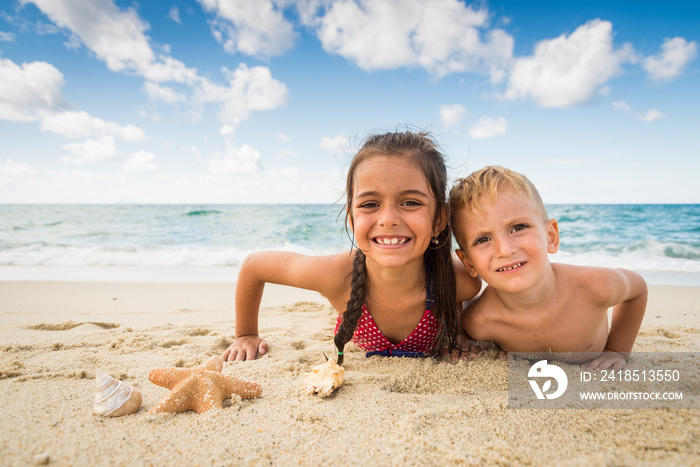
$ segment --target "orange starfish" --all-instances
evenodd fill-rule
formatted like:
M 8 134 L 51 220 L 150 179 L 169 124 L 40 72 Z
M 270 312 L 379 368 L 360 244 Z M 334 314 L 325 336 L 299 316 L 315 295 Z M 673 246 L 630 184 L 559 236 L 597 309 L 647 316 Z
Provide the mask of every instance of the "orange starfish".
M 178 368 L 162 368 L 152 370 L 149 374 L 149 380 L 153 383 L 171 390 L 172 391 L 148 412 L 153 414 L 164 412 L 184 412 L 190 410 L 194 410 L 199 413 L 205 412 L 214 407 L 222 408 L 222 401 L 228 398 L 233 394 L 237 394 L 244 398 L 259 397 L 262 393 L 262 389 L 258 383 L 246 381 L 230 375 L 221 374 L 223 364 L 221 356 L 214 356 L 198 367 L 186 369 Z

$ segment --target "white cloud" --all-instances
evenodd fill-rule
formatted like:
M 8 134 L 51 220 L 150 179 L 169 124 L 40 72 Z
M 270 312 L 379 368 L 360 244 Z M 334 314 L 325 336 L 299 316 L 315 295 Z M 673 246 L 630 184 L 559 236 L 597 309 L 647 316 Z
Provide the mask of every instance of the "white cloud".
M 196 70 L 186 68 L 183 63 L 166 56 L 156 56 L 149 44 L 149 39 L 145 33 L 149 27 L 131 7 L 121 11 L 111 0 L 20 0 L 23 4 L 33 3 L 57 25 L 70 30 L 89 49 L 113 71 L 131 71 L 143 76 L 152 81 L 159 82 L 168 81 L 191 82 L 197 78 Z
M 126 173 L 156 173 L 160 170 L 155 162 L 155 154 L 141 150 L 130 156 L 122 167 L 122 171 Z
M 643 60 L 642 65 L 653 81 L 670 81 L 676 78 L 683 70 L 688 63 L 697 57 L 697 43 L 693 41 L 689 42 L 680 37 L 665 39 L 658 53 Z
M 658 119 L 664 118 L 665 114 L 660 111 L 656 109 L 650 109 L 644 114 L 639 116 L 638 119 L 645 122 L 652 122 Z
M 506 133 L 507 127 L 507 120 L 502 117 L 497 118 L 485 117 L 481 117 L 476 124 L 471 127 L 468 132 L 469 136 L 475 139 L 489 139 Z
M 458 126 L 461 122 L 462 118 L 466 113 L 466 109 L 462 105 L 458 104 L 454 104 L 452 105 L 441 105 L 439 110 L 441 121 L 445 131 L 450 127 Z
M 626 102 L 622 101 L 616 101 L 611 105 L 617 109 L 625 112 L 632 116 L 638 120 L 645 122 L 651 122 L 665 117 L 665 114 L 660 111 L 656 109 L 650 109 L 644 114 L 635 113 L 632 109 Z
M 260 66 L 250 67 L 241 63 L 236 70 L 232 72 L 226 69 L 222 70 L 228 81 L 228 86 L 219 86 L 207 80 L 203 80 L 195 95 L 195 99 L 201 102 L 217 102 L 221 104 L 219 119 L 226 124 L 236 127 L 241 121 L 249 117 L 252 111 L 273 109 L 285 104 L 288 90 L 285 84 L 274 79 L 271 74 L 269 68 Z
M 288 157 L 296 157 L 297 155 L 294 151 L 288 150 L 281 150 L 277 155 L 275 159 L 280 160 L 284 159 Z
M 15 40 L 15 34 L 8 32 L 6 32 L 0 31 L 0 42 L 14 42 Z
M 0 58 L 0 119 L 25 122 L 37 120 L 39 111 L 58 109 L 65 106 L 65 100 L 61 91 L 64 81 L 62 73 L 50 64 L 43 62 L 24 63 L 20 66 L 8 59 Z
M 8 159 L 4 161 L 0 159 L 0 178 L 5 177 L 16 177 L 34 174 L 37 171 L 33 169 L 31 165 L 24 163 L 20 162 L 16 162 L 12 159 Z
M 277 133 L 277 137 L 280 141 L 284 142 L 288 142 L 290 141 L 290 137 L 288 135 L 281 132 L 279 132 Z
M 173 89 L 171 87 L 159 85 L 149 81 L 146 81 L 143 86 L 143 91 L 146 92 L 151 99 L 157 100 L 172 104 L 186 100 L 184 95 L 177 92 Z
M 293 47 L 296 35 L 292 24 L 284 18 L 282 10 L 278 8 L 274 1 L 266 0 L 198 0 L 205 10 L 216 14 L 216 19 L 210 22 L 218 41 L 223 42 L 224 49 L 230 53 L 242 53 L 253 56 L 262 56 L 266 57 L 280 55 Z
M 193 119 L 199 118 L 201 104 L 214 102 L 220 104 L 219 118 L 224 124 L 234 127 L 250 116 L 251 111 L 273 109 L 286 103 L 287 87 L 281 82 L 274 79 L 267 67 L 248 67 L 243 63 L 234 71 L 223 70 L 227 85 L 221 86 L 198 74 L 197 70 L 167 55 L 156 55 L 151 48 L 146 32 L 149 27 L 131 7 L 121 11 L 111 0 L 19 0 L 24 3 L 33 3 L 54 22 L 62 28 L 66 28 L 113 71 L 135 73 L 146 79 L 143 89 L 151 97 L 171 104 L 188 100 L 187 96 L 159 83 L 170 82 L 182 83 L 191 86 L 193 94 L 190 101 L 193 107 L 188 110 Z M 254 22 L 263 17 L 268 19 L 259 24 L 263 28 L 277 26 L 274 20 L 269 20 L 258 2 L 245 3 L 237 2 L 228 2 L 215 7 L 227 14 L 239 7 L 245 10 L 243 17 Z M 282 14 L 275 10 L 273 16 Z M 255 8 L 259 9 L 259 13 L 254 13 Z M 13 118 L 27 117 L 14 115 Z
M 621 73 L 621 64 L 636 60 L 631 46 L 625 46 L 618 50 L 613 50 L 612 23 L 595 19 L 577 28 L 570 36 L 563 35 L 553 39 L 540 41 L 536 46 L 534 56 L 517 59 L 513 65 L 505 97 L 512 99 L 531 97 L 539 107 L 565 108 L 588 101 L 604 86 L 606 82 Z
M 66 111 L 57 113 L 42 113 L 41 118 L 41 129 L 44 131 L 50 131 L 61 135 L 67 138 L 83 138 L 91 136 L 113 135 L 123 140 L 133 142 L 143 141 L 146 137 L 145 133 L 142 129 L 130 124 L 123 126 L 113 122 L 108 122 L 96 117 L 91 117 L 87 112 L 81 111 Z
M 512 60 L 513 38 L 504 31 L 498 29 L 488 30 L 489 15 L 485 9 L 475 10 L 458 0 L 432 0 L 418 2 L 414 0 L 346 0 L 325 4 L 320 9 L 317 1 L 298 4 L 301 20 L 316 30 L 317 35 L 326 51 L 340 55 L 355 62 L 362 70 L 378 70 L 402 67 L 420 67 L 437 76 L 466 71 L 488 73 L 494 82 L 500 81 L 505 76 L 504 71 Z
M 323 137 L 320 143 L 320 147 L 324 149 L 336 151 L 342 150 L 348 143 L 348 138 L 341 134 L 331 137 Z
M 207 161 L 206 167 L 208 172 L 216 176 L 224 176 L 249 175 L 258 173 L 260 169 L 259 163 L 260 153 L 248 145 L 244 145 L 238 148 L 230 141 L 226 141 L 226 153 L 224 154 L 217 152 Z
M 89 164 L 118 157 L 118 152 L 116 147 L 114 138 L 109 135 L 105 135 L 97 139 L 88 139 L 80 143 L 70 143 L 63 146 L 63 148 L 70 152 L 73 157 L 63 157 L 59 160 L 65 164 L 80 165 L 85 164 Z
M 182 24 L 181 23 L 178 6 L 174 5 L 170 8 L 168 15 L 169 18 L 173 21 L 178 24 Z
M 141 21 L 135 10 L 129 8 L 122 12 L 111 0 L 20 0 L 23 4 L 33 3 L 57 25 L 68 29 L 79 37 L 83 43 L 107 64 L 108 68 L 114 71 L 131 70 L 146 70 L 155 58 L 145 35 L 148 25 Z

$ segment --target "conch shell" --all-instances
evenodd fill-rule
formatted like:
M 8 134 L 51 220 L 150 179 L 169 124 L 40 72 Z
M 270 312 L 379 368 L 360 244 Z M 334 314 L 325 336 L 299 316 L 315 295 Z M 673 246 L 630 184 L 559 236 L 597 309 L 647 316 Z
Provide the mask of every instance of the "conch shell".
M 327 359 L 326 363 L 313 367 L 312 372 L 303 374 L 300 386 L 302 394 L 306 395 L 316 393 L 323 398 L 329 395 L 337 388 L 343 384 L 344 376 L 344 368 L 338 365 L 334 359 Z
M 96 391 L 93 412 L 97 415 L 116 417 L 137 412 L 141 408 L 142 402 L 142 398 L 141 394 L 130 386 L 114 378 L 99 370 L 96 371 Z

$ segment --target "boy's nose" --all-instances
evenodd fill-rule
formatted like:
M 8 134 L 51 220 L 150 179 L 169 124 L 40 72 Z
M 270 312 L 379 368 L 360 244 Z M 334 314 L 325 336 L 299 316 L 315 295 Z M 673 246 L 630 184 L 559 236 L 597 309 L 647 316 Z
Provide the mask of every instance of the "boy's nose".
M 506 237 L 504 238 L 499 238 L 495 240 L 495 244 L 497 253 L 499 257 L 507 257 L 515 253 L 517 249 L 515 244 L 510 238 Z

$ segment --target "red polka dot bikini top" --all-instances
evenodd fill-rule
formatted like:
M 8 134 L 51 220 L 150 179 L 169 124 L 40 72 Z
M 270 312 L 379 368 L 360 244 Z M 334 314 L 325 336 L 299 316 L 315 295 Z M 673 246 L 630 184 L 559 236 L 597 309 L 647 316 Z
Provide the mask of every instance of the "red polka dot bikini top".
M 435 339 L 440 327 L 431 310 L 434 299 L 430 298 L 426 300 L 426 309 L 421 320 L 411 334 L 398 344 L 394 344 L 380 331 L 366 305 L 362 304 L 362 314 L 358 321 L 352 340 L 358 346 L 367 352 L 368 357 L 372 355 L 397 356 L 422 356 L 432 350 Z M 339 313 L 334 332 L 337 333 L 343 318 Z

